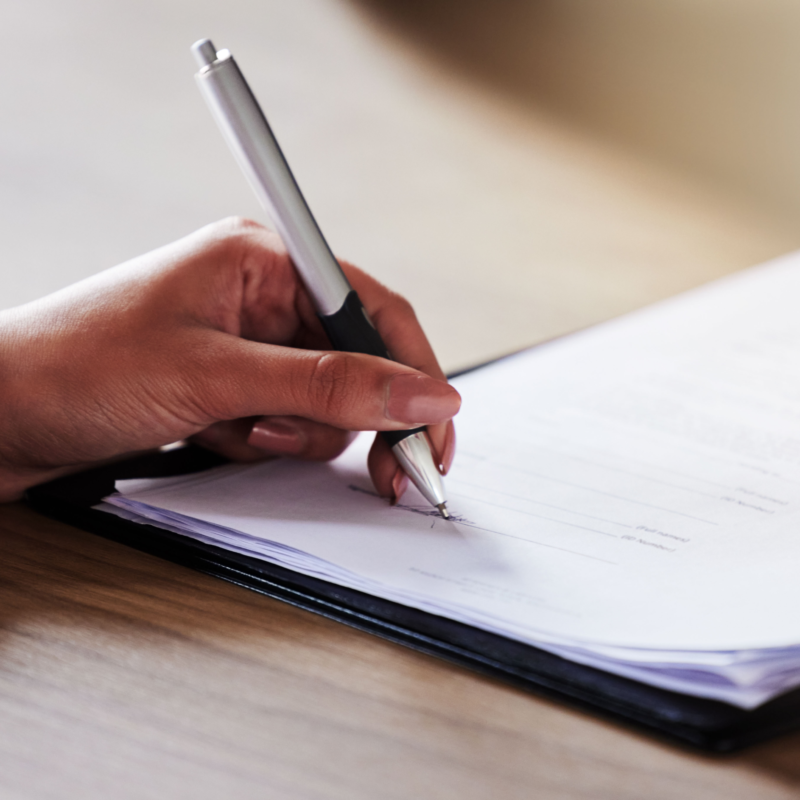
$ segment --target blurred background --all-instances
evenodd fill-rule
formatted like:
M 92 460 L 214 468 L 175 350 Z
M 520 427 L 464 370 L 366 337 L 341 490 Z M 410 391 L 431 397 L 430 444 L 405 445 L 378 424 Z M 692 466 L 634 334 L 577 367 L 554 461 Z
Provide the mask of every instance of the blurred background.
M 232 50 L 260 99 L 314 212 L 337 253 L 359 264 L 412 299 L 446 369 L 456 369 L 606 319 L 800 246 L 800 47 L 800 4 L 782 0 L 379 0 L 24 0 L 0 0 L 5 35 L 0 128 L 0 308 L 18 305 L 179 237 L 230 213 L 265 219 L 194 88 L 190 44 L 202 36 Z

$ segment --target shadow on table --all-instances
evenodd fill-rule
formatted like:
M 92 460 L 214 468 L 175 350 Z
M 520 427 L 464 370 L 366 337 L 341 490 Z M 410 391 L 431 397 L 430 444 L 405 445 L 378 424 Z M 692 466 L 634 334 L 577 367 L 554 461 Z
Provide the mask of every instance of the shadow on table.
M 753 770 L 767 774 L 787 785 L 800 788 L 800 732 L 782 737 L 767 743 L 755 746 L 740 754 L 730 758 L 732 762 L 742 765 L 746 765 Z
M 800 208 L 800 162 L 795 144 L 800 126 L 800 112 L 794 100 L 800 57 L 796 42 L 800 24 L 800 6 L 790 3 L 647 2 L 620 0 L 608 3 L 580 0 L 350 0 L 383 28 L 401 35 L 405 46 L 416 47 L 420 54 L 496 94 L 507 95 L 516 105 L 545 107 L 604 138 L 731 191 L 796 221 Z
M 483 0 L 351 0 L 355 5 L 385 28 L 399 33 L 405 41 L 426 57 L 453 71 L 463 74 L 469 80 L 509 94 L 518 102 L 534 103 L 546 93 L 542 72 L 548 68 L 542 62 L 540 50 L 533 43 L 550 16 L 551 0 L 499 0 L 491 3 Z

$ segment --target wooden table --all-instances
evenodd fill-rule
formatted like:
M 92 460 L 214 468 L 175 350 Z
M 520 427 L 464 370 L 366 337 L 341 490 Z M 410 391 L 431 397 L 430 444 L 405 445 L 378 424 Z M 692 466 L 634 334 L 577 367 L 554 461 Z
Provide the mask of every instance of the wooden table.
M 617 150 L 530 107 L 516 104 L 434 60 L 367 7 L 338 0 L 231 0 L 218 10 L 202 2 L 48 0 L 19 4 L 6 0 L 0 7 L 12 33 L 4 43 L 13 78 L 0 87 L 6 120 L 0 134 L 3 293 L 7 305 L 22 302 L 230 213 L 259 214 L 192 88 L 188 44 L 206 34 L 235 50 L 265 103 L 304 188 L 337 250 L 367 267 L 413 299 L 446 367 L 452 369 L 602 320 L 797 246 L 798 234 L 767 221 L 761 211 Z M 452 798 L 784 798 L 800 796 L 800 736 L 787 737 L 729 758 L 709 758 L 687 753 L 296 609 L 40 517 L 19 504 L 0 508 L 0 710 L 0 796 L 12 798 Z
M 23 507 L 6 507 L 2 515 L 2 661 L 0 667 L 0 784 L 4 797 L 159 798 L 544 798 L 780 798 L 797 797 L 800 783 L 800 735 L 785 738 L 731 758 L 707 758 L 680 751 L 308 613 L 41 518 Z

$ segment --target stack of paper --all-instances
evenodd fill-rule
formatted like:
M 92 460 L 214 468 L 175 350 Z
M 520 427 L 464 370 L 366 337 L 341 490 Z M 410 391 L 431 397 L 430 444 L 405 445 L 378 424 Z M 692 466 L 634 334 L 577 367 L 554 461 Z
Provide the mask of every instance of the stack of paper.
M 132 519 L 150 522 L 182 534 L 526 642 L 577 661 L 656 685 L 749 708 L 800 683 L 800 313 L 800 256 L 741 274 L 630 316 L 480 369 L 455 381 L 464 398 L 456 463 L 446 481 L 453 521 L 444 521 L 412 490 L 396 508 L 374 495 L 365 467 L 366 435 L 339 460 L 329 465 L 276 461 L 253 466 L 234 465 L 180 478 L 123 481 L 101 507 Z

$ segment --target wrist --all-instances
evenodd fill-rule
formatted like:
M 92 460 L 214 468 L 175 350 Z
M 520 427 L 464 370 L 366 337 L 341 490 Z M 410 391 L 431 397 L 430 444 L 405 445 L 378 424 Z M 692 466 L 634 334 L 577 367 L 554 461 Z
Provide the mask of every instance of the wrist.
M 20 316 L 15 308 L 0 313 L 0 502 L 9 502 L 20 499 L 26 489 L 45 479 L 42 475 L 48 470 L 36 465 L 33 457 L 33 440 L 29 430 L 31 419 L 26 420 L 25 412 L 41 400 L 41 394 L 29 382 L 34 353 L 24 334 Z

